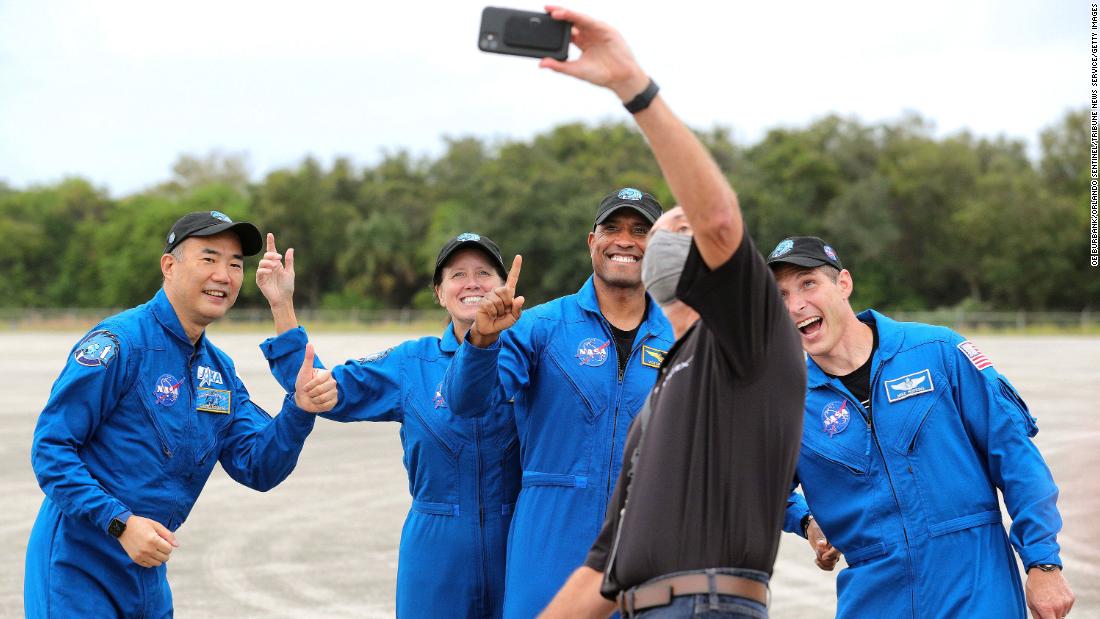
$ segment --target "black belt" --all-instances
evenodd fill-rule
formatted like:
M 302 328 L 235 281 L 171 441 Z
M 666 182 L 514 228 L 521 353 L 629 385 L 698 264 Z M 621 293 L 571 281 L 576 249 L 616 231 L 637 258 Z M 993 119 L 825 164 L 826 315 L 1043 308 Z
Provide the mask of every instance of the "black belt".
M 674 597 L 712 593 L 716 594 L 738 596 L 767 605 L 767 585 L 757 580 L 725 574 L 700 572 L 664 578 L 623 591 L 618 595 L 618 605 L 623 617 L 632 617 L 636 611 L 669 605 Z

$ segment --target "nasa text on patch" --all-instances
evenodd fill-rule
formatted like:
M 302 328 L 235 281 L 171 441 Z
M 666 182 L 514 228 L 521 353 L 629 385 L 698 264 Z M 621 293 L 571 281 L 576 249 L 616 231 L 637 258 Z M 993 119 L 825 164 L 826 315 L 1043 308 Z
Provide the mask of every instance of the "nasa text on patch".
M 180 386 L 183 382 L 183 379 L 178 380 L 170 374 L 162 374 L 157 380 L 153 392 L 156 403 L 163 406 L 168 407 L 172 406 L 178 399 L 180 392 Z
M 231 392 L 227 390 L 223 390 L 199 387 L 197 391 L 196 396 L 196 410 L 199 411 L 222 414 L 230 414 L 231 410 Z
M 847 400 L 839 400 L 827 403 L 822 411 L 823 431 L 827 433 L 830 438 L 842 432 L 848 427 L 850 420 L 850 413 L 847 408 Z
M 983 354 L 973 342 L 968 340 L 959 344 L 957 348 L 964 353 L 971 363 L 980 371 L 992 366 L 992 362 Z
M 578 345 L 578 349 L 575 357 L 579 360 L 579 364 L 583 366 L 598 367 L 602 365 L 606 362 L 608 355 L 607 350 L 610 344 L 610 339 L 602 342 L 597 338 L 589 338 L 584 340 Z
M 73 359 L 79 364 L 90 367 L 102 366 L 107 367 L 117 354 L 119 347 L 117 336 L 107 330 L 97 330 L 87 335 L 78 345 Z
M 883 381 L 888 401 L 892 403 L 910 397 L 935 390 L 929 368 L 920 371 L 897 378 Z
M 646 366 L 655 368 L 659 368 L 668 352 L 643 345 L 642 350 L 641 363 Z

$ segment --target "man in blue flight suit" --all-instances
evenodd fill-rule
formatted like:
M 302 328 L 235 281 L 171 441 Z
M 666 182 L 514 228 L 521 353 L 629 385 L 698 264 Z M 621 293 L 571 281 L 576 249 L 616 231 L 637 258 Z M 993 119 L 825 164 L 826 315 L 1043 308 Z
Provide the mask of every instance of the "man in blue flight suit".
M 1037 618 L 1061 618 L 1069 612 L 1074 598 L 1062 574 L 1057 537 L 1062 522 L 1056 505 L 1058 491 L 1047 466 L 1031 438 L 1038 432 L 1035 420 L 1014 388 L 973 343 L 945 327 L 897 322 L 871 309 L 856 315 L 848 302 L 854 282 L 834 249 L 817 237 L 792 237 L 779 242 L 768 259 L 807 356 L 808 378 L 803 437 L 795 484 L 801 483 L 810 512 L 796 501 L 789 504 L 786 529 L 801 532 L 793 523 L 813 519 L 828 538 L 816 547 L 819 566 L 830 571 L 837 558 L 829 553 L 829 543 L 844 554 L 849 566 L 838 575 L 838 617 L 1026 617 L 1025 598 L 1012 550 L 1014 546 L 1027 570 L 1026 604 Z M 996 490 L 1000 489 L 1012 521 L 1010 537 L 1005 535 Z
M 627 429 L 655 381 L 658 366 L 674 340 L 670 325 L 642 285 L 640 268 L 649 229 L 663 211 L 655 197 L 630 187 L 606 195 L 597 209 L 593 230 L 587 237 L 594 272 L 578 292 L 531 309 L 517 322 L 524 298 L 515 296 L 514 277 L 482 300 L 473 327 L 458 350 L 444 380 L 443 395 L 457 415 L 484 415 L 512 398 L 521 447 L 522 483 L 509 535 L 505 584 L 504 617 L 528 619 L 544 608 L 575 567 L 581 563 L 601 527 L 608 500 L 619 474 Z
M 317 414 L 333 408 L 338 390 L 329 373 L 313 369 L 311 346 L 291 394 L 274 420 L 251 401 L 228 356 L 208 341 L 203 330 L 234 304 L 243 280 L 244 256 L 257 254 L 261 247 L 260 233 L 251 223 L 235 222 L 218 211 L 190 213 L 173 224 L 161 262 L 163 286 L 148 303 L 103 320 L 74 347 L 37 422 L 32 447 L 32 465 L 45 497 L 27 544 L 24 598 L 27 617 L 168 617 L 173 611 L 165 564 L 178 544 L 173 533 L 184 522 L 217 461 L 238 482 L 264 492 L 279 483 L 292 471 Z

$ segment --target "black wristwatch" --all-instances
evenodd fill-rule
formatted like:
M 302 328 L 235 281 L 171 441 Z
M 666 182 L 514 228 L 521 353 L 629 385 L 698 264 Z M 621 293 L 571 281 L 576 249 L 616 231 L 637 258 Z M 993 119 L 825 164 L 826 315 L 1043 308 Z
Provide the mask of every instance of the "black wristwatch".
M 126 524 L 122 521 L 116 518 L 110 522 L 107 530 L 112 536 L 116 538 L 120 538 L 123 534 L 126 528 Z
M 1062 566 L 1055 564 L 1035 564 L 1029 567 L 1036 568 L 1044 572 L 1052 572 L 1056 570 L 1062 571 Z
M 810 522 L 814 520 L 813 514 L 806 514 L 801 520 L 801 527 L 804 538 L 807 536 L 807 532 Z

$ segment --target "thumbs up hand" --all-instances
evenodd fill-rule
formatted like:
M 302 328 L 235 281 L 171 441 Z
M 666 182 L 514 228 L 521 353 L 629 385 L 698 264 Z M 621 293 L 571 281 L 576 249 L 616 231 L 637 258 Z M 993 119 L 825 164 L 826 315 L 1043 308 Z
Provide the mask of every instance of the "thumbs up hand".
M 297 406 L 304 411 L 312 413 L 322 413 L 332 410 L 338 401 L 338 393 L 337 384 L 330 371 L 313 367 L 315 354 L 313 344 L 307 343 L 304 359 L 296 379 L 294 399 Z

